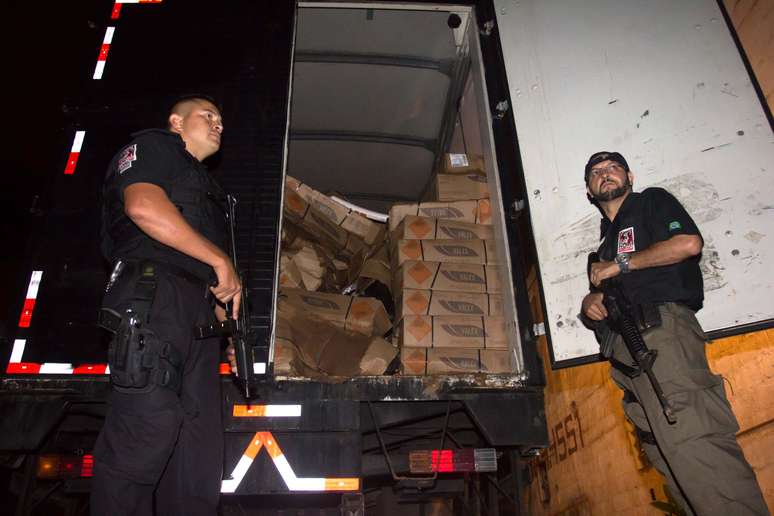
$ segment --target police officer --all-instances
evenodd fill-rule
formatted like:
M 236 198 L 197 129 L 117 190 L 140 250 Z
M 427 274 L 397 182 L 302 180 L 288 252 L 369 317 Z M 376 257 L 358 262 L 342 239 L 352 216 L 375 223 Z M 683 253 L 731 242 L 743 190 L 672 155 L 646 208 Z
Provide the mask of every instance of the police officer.
M 626 295 L 638 309 L 634 313 L 655 315 L 643 337 L 648 348 L 658 352 L 653 371 L 674 411 L 676 423 L 668 423 L 651 384 L 645 375 L 630 377 L 616 363 L 632 365 L 633 361 L 620 335 L 612 335 L 611 377 L 624 392 L 623 405 L 627 418 L 635 425 L 641 443 L 651 462 L 666 479 L 672 495 L 682 504 L 687 514 L 710 515 L 769 515 L 755 476 L 735 438 L 739 428 L 725 394 L 722 377 L 711 372 L 705 354 L 706 338 L 695 316 L 703 304 L 703 283 L 699 263 L 703 240 L 694 222 L 683 207 L 671 194 L 660 188 L 649 188 L 640 193 L 632 192 L 633 176 L 624 157 L 620 153 L 603 151 L 592 154 L 585 168 L 586 193 L 603 215 L 601 229 L 600 261 L 590 266 L 591 291 L 582 301 L 582 315 L 593 321 L 603 321 L 609 316 L 599 286 L 606 280 L 617 277 Z
M 111 404 L 94 450 L 95 462 L 91 507 L 92 515 L 155 514 L 216 514 L 222 473 L 223 449 L 218 368 L 220 349 L 217 339 L 194 340 L 194 327 L 213 323 L 213 317 L 224 318 L 223 309 L 214 308 L 213 296 L 222 303 L 233 302 L 234 316 L 238 313 L 242 286 L 226 252 L 226 228 L 222 202 L 225 196 L 201 162 L 219 150 L 223 128 L 222 114 L 213 100 L 202 96 L 180 98 L 170 110 L 167 130 L 153 129 L 132 134 L 134 139 L 114 157 L 108 169 L 103 190 L 103 251 L 113 265 L 99 322 L 115 334 L 110 344 Z

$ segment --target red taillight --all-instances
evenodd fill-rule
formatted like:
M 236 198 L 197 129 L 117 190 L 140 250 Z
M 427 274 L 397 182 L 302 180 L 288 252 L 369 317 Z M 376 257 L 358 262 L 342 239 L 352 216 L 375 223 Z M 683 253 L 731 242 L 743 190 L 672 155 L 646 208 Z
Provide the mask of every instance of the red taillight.
M 475 472 L 488 472 L 497 470 L 497 461 L 496 450 L 491 448 L 473 449 L 469 448 L 456 450 L 421 450 L 409 452 L 410 473 L 428 473 Z
M 48 454 L 39 456 L 38 463 L 37 474 L 38 478 L 51 480 L 56 479 L 88 478 L 93 476 L 93 469 L 94 463 L 92 455 L 85 455 L 81 456 L 56 454 Z

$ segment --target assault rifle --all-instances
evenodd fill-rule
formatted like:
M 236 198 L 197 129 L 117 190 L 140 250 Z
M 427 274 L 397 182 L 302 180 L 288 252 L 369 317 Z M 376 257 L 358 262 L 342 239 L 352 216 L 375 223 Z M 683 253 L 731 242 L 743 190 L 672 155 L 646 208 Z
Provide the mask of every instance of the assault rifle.
M 653 372 L 652 368 L 658 354 L 657 350 L 650 350 L 645 343 L 636 316 L 636 310 L 640 309 L 639 320 L 646 324 L 648 318 L 642 312 L 642 307 L 633 305 L 626 295 L 618 278 L 611 278 L 602 282 L 600 287 L 603 294 L 603 303 L 608 313 L 607 319 L 595 323 L 597 332 L 609 337 L 611 331 L 619 334 L 635 362 L 634 366 L 627 365 L 613 358 L 610 347 L 610 342 L 603 342 L 603 355 L 610 360 L 611 364 L 629 377 L 634 378 L 645 372 L 658 399 L 668 423 L 673 425 L 677 421 L 670 403 L 665 396 L 658 380 Z M 594 252 L 589 255 L 588 267 L 590 272 L 591 264 L 599 262 L 598 253 Z M 608 328 L 599 328 L 603 324 Z
M 200 326 L 195 329 L 197 338 L 207 338 L 217 336 L 230 338 L 235 351 L 237 378 L 246 399 L 254 397 L 255 376 L 253 366 L 254 362 L 253 351 L 249 336 L 249 327 L 247 315 L 248 311 L 246 292 L 243 288 L 240 309 L 237 318 L 233 318 L 233 302 L 227 302 L 225 307 L 226 319 L 207 326 Z M 226 198 L 227 205 L 226 216 L 229 227 L 229 249 L 234 269 L 238 268 L 236 253 L 235 230 L 235 209 L 237 202 L 236 198 L 229 194 Z

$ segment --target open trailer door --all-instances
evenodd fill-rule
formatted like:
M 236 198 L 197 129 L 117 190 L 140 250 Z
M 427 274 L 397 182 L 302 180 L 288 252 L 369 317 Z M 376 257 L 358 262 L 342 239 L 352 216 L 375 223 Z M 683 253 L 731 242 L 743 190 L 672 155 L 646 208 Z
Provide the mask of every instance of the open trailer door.
M 635 175 L 637 191 L 653 185 L 668 189 L 681 201 L 698 224 L 706 242 L 701 263 L 705 285 L 705 306 L 697 316 L 712 338 L 771 326 L 773 318 L 771 261 L 774 256 L 774 241 L 768 236 L 773 225 L 771 165 L 774 161 L 771 115 L 721 3 L 713 0 L 670 1 L 606 0 L 530 0 L 518 2 L 496 0 L 496 14 L 520 147 L 532 226 L 535 237 L 553 367 L 564 367 L 597 360 L 599 350 L 592 333 L 584 328 L 578 317 L 582 298 L 587 291 L 586 257 L 598 244 L 599 213 L 586 199 L 582 171 L 588 156 L 599 150 L 617 150 L 626 156 Z

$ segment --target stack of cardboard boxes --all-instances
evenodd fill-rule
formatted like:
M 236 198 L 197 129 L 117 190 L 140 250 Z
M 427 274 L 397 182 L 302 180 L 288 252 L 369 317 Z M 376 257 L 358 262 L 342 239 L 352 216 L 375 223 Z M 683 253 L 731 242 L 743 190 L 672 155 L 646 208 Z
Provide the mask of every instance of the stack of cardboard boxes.
M 275 345 L 275 373 L 317 377 L 350 376 L 361 374 L 381 374 L 398 351 L 382 337 L 390 333 L 392 324 L 383 304 L 378 299 L 356 295 L 376 281 L 390 282 L 382 264 L 386 259 L 384 245 L 385 225 L 371 220 L 337 203 L 328 197 L 289 176 L 285 183 L 284 216 L 280 262 L 280 286 Z M 354 295 L 341 295 L 346 291 Z
M 405 376 L 458 373 L 507 373 L 511 370 L 503 315 L 501 278 L 492 223 L 488 188 L 482 160 L 456 154 L 447 154 L 438 174 L 433 177 L 425 202 L 392 205 L 388 227 L 365 217 L 289 176 L 285 185 L 284 214 L 274 372 L 316 377 L 382 373 L 400 348 L 400 370 Z M 392 336 L 392 344 L 381 338 Z
M 393 206 L 390 212 L 390 234 L 391 268 L 393 273 L 392 290 L 395 300 L 395 337 L 401 349 L 402 374 L 474 373 L 507 373 L 510 369 L 501 298 L 500 274 L 492 227 L 488 188 L 481 159 L 469 160 L 466 155 L 446 154 L 441 171 L 432 180 L 429 201 L 415 204 L 401 204 Z

